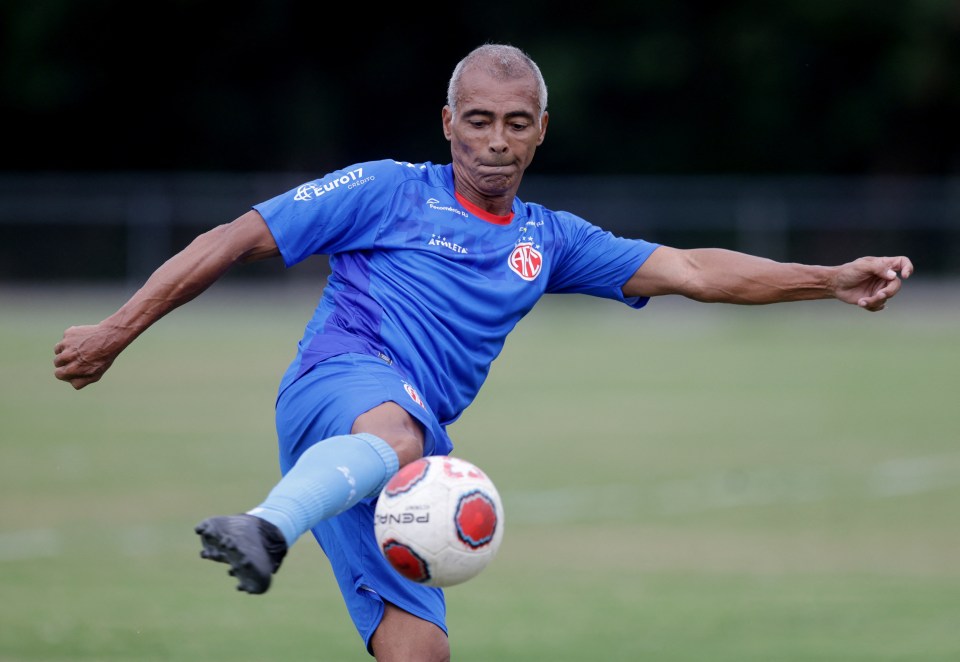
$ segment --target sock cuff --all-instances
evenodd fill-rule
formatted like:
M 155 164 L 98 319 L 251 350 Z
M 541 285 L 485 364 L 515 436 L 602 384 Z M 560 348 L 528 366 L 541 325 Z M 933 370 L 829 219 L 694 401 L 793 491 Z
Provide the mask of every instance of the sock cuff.
M 377 452 L 384 464 L 385 468 L 384 478 L 381 482 L 370 494 L 371 497 L 379 494 L 387 483 L 399 469 L 399 459 L 393 448 L 383 439 L 375 435 L 368 433 L 357 433 L 350 436 L 352 436 L 367 443 L 371 448 Z

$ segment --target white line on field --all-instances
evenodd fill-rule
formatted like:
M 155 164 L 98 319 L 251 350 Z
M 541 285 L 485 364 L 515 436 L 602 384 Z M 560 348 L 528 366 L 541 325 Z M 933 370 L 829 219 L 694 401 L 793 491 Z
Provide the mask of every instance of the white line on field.
M 57 556 L 61 551 L 61 540 L 56 530 L 48 528 L 5 532 L 0 532 L 0 561 L 14 561 Z
M 38 528 L 15 531 L 0 532 L 0 562 L 27 560 L 60 556 L 70 545 L 69 537 L 52 528 Z M 148 524 L 114 530 L 111 534 L 115 539 L 112 544 L 123 557 L 144 557 L 164 553 L 165 541 L 163 531 L 159 528 Z
M 873 468 L 871 489 L 876 496 L 889 497 L 926 492 L 950 487 L 960 483 L 960 453 L 894 459 L 880 464 Z
M 662 480 L 644 484 L 619 483 L 503 493 L 508 522 L 555 523 L 572 521 L 620 519 L 642 513 L 669 515 L 765 505 L 815 503 L 842 495 L 870 499 L 887 499 L 949 489 L 960 485 L 960 452 L 895 459 L 867 467 L 858 475 L 849 472 L 813 467 L 769 467 L 756 469 L 719 471 L 681 479 Z M 61 533 L 51 527 L 0 532 L 0 562 L 60 556 L 68 545 Z M 139 557 L 162 553 L 166 536 L 159 527 L 143 524 L 113 531 L 115 541 L 124 556 Z
M 823 467 L 774 467 L 719 471 L 681 479 L 668 479 L 645 484 L 625 483 L 557 488 L 545 490 L 504 493 L 508 516 L 511 520 L 543 523 L 597 519 L 617 519 L 643 512 L 670 515 L 754 506 L 813 503 L 841 496 L 865 499 L 889 498 L 930 492 L 960 486 L 960 453 L 888 460 L 855 473 Z

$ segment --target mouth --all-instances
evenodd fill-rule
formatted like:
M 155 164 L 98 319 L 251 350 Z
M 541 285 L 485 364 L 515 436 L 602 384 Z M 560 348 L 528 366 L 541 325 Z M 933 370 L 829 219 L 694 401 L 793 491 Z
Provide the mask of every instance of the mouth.
M 507 163 L 479 163 L 481 169 L 492 172 L 492 174 L 501 174 L 507 171 L 511 171 L 515 170 L 516 164 L 512 162 Z

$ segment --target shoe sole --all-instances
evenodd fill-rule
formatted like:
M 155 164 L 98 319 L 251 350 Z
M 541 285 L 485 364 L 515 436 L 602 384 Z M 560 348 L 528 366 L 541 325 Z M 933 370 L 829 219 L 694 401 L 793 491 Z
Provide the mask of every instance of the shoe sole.
M 229 564 L 232 569 L 227 573 L 238 580 L 237 590 L 253 594 L 261 594 L 267 591 L 271 582 L 271 576 L 265 576 L 257 570 L 256 566 L 238 546 L 232 536 L 219 528 L 216 522 L 206 521 L 195 527 L 195 531 L 201 538 L 203 548 L 200 554 L 202 558 Z

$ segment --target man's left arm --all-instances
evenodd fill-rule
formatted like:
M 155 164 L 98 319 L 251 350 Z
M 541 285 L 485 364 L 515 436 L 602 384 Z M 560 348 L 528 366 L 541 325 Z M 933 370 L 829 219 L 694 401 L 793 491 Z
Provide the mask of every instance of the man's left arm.
M 864 257 L 839 266 L 822 266 L 780 262 L 724 249 L 710 248 L 683 250 L 663 246 L 656 249 L 623 287 L 623 294 L 628 297 L 676 294 L 698 301 L 755 305 L 784 302 L 832 298 L 873 311 L 883 310 L 887 300 L 899 291 L 903 278 L 910 277 L 914 267 L 907 257 Z

